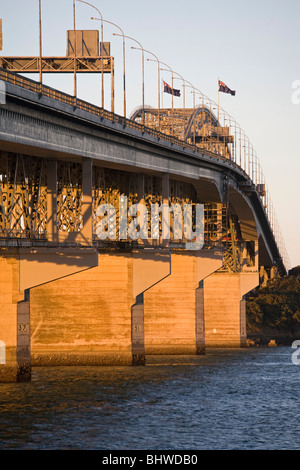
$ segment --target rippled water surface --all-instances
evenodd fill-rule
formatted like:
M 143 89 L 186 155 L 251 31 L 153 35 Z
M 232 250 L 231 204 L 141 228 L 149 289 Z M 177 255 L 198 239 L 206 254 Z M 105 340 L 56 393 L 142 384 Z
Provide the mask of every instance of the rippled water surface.
M 292 348 L 284 347 L 210 351 L 204 356 L 155 356 L 148 358 L 146 367 L 90 367 L 34 368 L 32 382 L 23 384 L 0 384 L 0 449 L 63 449 L 142 450 L 261 449 L 300 449 L 299 366 L 292 364 Z

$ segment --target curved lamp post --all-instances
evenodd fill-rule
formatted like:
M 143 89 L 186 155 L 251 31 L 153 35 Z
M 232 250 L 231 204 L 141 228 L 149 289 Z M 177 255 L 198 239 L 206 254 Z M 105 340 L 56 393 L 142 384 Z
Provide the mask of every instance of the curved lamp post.
M 179 76 L 178 77 L 174 77 L 174 80 L 178 79 L 182 80 L 183 84 L 182 87 L 183 85 L 183 109 L 185 109 L 185 79 L 178 73 L 174 71 L 175 74 Z
M 143 116 L 143 123 L 144 125 L 145 118 L 144 105 L 145 107 L 144 98 L 144 50 L 140 42 L 133 38 L 129 36 L 125 36 L 124 34 L 123 39 L 125 38 L 130 39 L 135 42 L 140 46 L 140 50 L 142 51 L 142 98 Z M 121 36 L 120 34 L 114 33 L 112 34 L 115 36 Z M 133 47 L 132 48 L 133 50 Z
M 192 86 L 190 87 L 194 88 L 192 84 L 184 79 L 179 73 L 175 72 L 174 73 L 179 76 L 178 77 L 174 77 L 174 79 L 181 79 L 183 82 L 183 100 L 184 118 L 184 130 L 183 135 L 185 135 L 186 122 L 185 117 L 185 111 L 186 107 L 185 98 L 185 90 L 186 86 Z M 186 82 L 190 84 L 188 85 L 186 85 Z
M 124 113 L 124 117 L 126 117 L 126 88 L 125 69 L 125 36 L 123 31 L 119 26 L 114 23 L 110 21 L 93 17 L 91 17 L 92 20 L 96 20 L 105 22 L 106 23 L 110 24 L 118 28 L 121 33 L 121 35 L 123 38 L 123 93 L 124 97 L 123 99 Z
M 39 66 L 39 77 L 42 87 L 42 34 L 41 27 L 42 23 L 41 16 L 41 0 L 39 0 L 39 61 L 40 59 Z
M 169 68 L 168 69 L 167 71 L 170 71 L 172 76 L 172 127 L 171 125 L 172 133 L 172 137 L 174 134 L 174 99 L 173 90 L 174 72 L 168 64 L 161 62 L 160 63 L 164 65 Z M 163 70 L 167 70 L 165 69 L 160 69 Z
M 195 110 L 196 105 L 195 100 L 195 95 L 198 94 L 202 95 L 202 93 L 194 90 L 196 90 L 196 88 L 191 84 L 186 86 L 193 88 L 193 91 L 190 92 L 193 94 L 193 109 Z M 196 145 L 196 129 L 195 120 L 194 118 L 193 128 L 194 126 L 193 135 L 193 144 Z
M 155 61 L 158 65 L 158 128 L 160 132 L 160 63 L 161 63 L 155 54 L 145 49 L 143 49 L 143 51 L 148 53 L 154 57 L 156 59 L 147 59 L 147 61 Z M 137 48 L 131 47 L 134 49 L 139 49 Z
M 97 11 L 101 18 L 101 42 L 103 48 L 103 16 L 99 10 L 98 8 L 97 8 L 93 5 L 85 1 L 81 0 L 75 0 L 78 2 L 83 3 L 93 8 Z M 103 59 L 101 62 L 101 77 L 102 75 L 101 82 L 101 107 L 104 108 L 104 83 L 103 64 Z M 101 56 L 101 52 L 100 50 L 100 54 Z

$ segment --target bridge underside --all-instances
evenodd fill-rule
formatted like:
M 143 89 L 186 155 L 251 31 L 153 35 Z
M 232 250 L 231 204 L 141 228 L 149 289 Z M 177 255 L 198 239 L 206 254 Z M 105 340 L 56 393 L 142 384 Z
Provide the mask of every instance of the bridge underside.
M 248 287 L 252 289 L 258 282 L 258 263 L 257 238 L 254 231 L 243 238 L 240 221 L 234 209 L 234 204 L 221 202 L 216 185 L 210 181 L 191 183 L 159 174 L 129 172 L 103 167 L 90 161 L 74 162 L 60 161 L 11 152 L 2 151 L 0 155 L 1 197 L 0 227 L 1 297 L 1 340 L 6 347 L 6 361 L 0 367 L 2 380 L 28 380 L 32 366 L 59 365 L 113 365 L 144 364 L 146 354 L 203 354 L 206 347 L 239 347 L 246 344 L 246 338 L 242 280 L 248 277 L 251 281 Z M 151 214 L 151 205 L 167 203 L 169 207 L 200 204 L 204 206 L 204 236 L 202 250 L 186 250 L 186 239 L 175 239 L 175 215 L 170 213 L 170 240 L 162 239 L 163 219 L 159 221 L 159 236 L 152 240 L 150 218 L 147 238 L 134 240 L 120 238 L 120 201 L 125 197 L 129 208 L 142 201 Z M 96 209 L 104 203 L 116 208 L 115 238 L 99 239 L 99 224 L 103 219 Z M 129 217 L 128 226 L 135 217 Z

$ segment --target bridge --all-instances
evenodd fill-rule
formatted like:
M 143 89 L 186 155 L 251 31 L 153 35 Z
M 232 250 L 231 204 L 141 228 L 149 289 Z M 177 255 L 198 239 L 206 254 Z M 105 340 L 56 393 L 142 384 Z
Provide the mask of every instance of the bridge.
M 288 259 L 265 180 L 258 159 L 248 138 L 231 116 L 219 107 L 202 95 L 202 103 L 192 108 L 160 108 L 141 106 L 127 118 L 22 76 L 1 60 L 0 79 L 5 85 L 5 104 L 0 105 L 0 331 L 0 381 L 30 381 L 32 367 L 58 365 L 144 365 L 148 354 L 204 354 L 206 348 L 227 347 L 245 347 L 247 343 L 245 295 L 268 278 L 287 274 Z M 199 213 L 202 230 L 197 232 Z

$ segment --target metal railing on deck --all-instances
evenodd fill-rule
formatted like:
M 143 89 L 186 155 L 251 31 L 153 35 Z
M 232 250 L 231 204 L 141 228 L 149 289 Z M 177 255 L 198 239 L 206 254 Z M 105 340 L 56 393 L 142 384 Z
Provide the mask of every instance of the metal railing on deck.
M 218 154 L 207 149 L 200 149 L 195 145 L 186 142 L 175 137 L 161 132 L 132 120 L 109 111 L 73 96 L 57 90 L 43 84 L 4 69 L 0 69 L 0 79 L 36 93 L 38 93 L 66 104 L 77 108 L 105 119 L 107 119 L 114 123 L 118 123 L 125 127 L 129 127 L 158 138 L 180 146 L 206 155 L 224 161 L 228 161 L 228 159 Z M 238 167 L 233 161 L 231 163 Z

